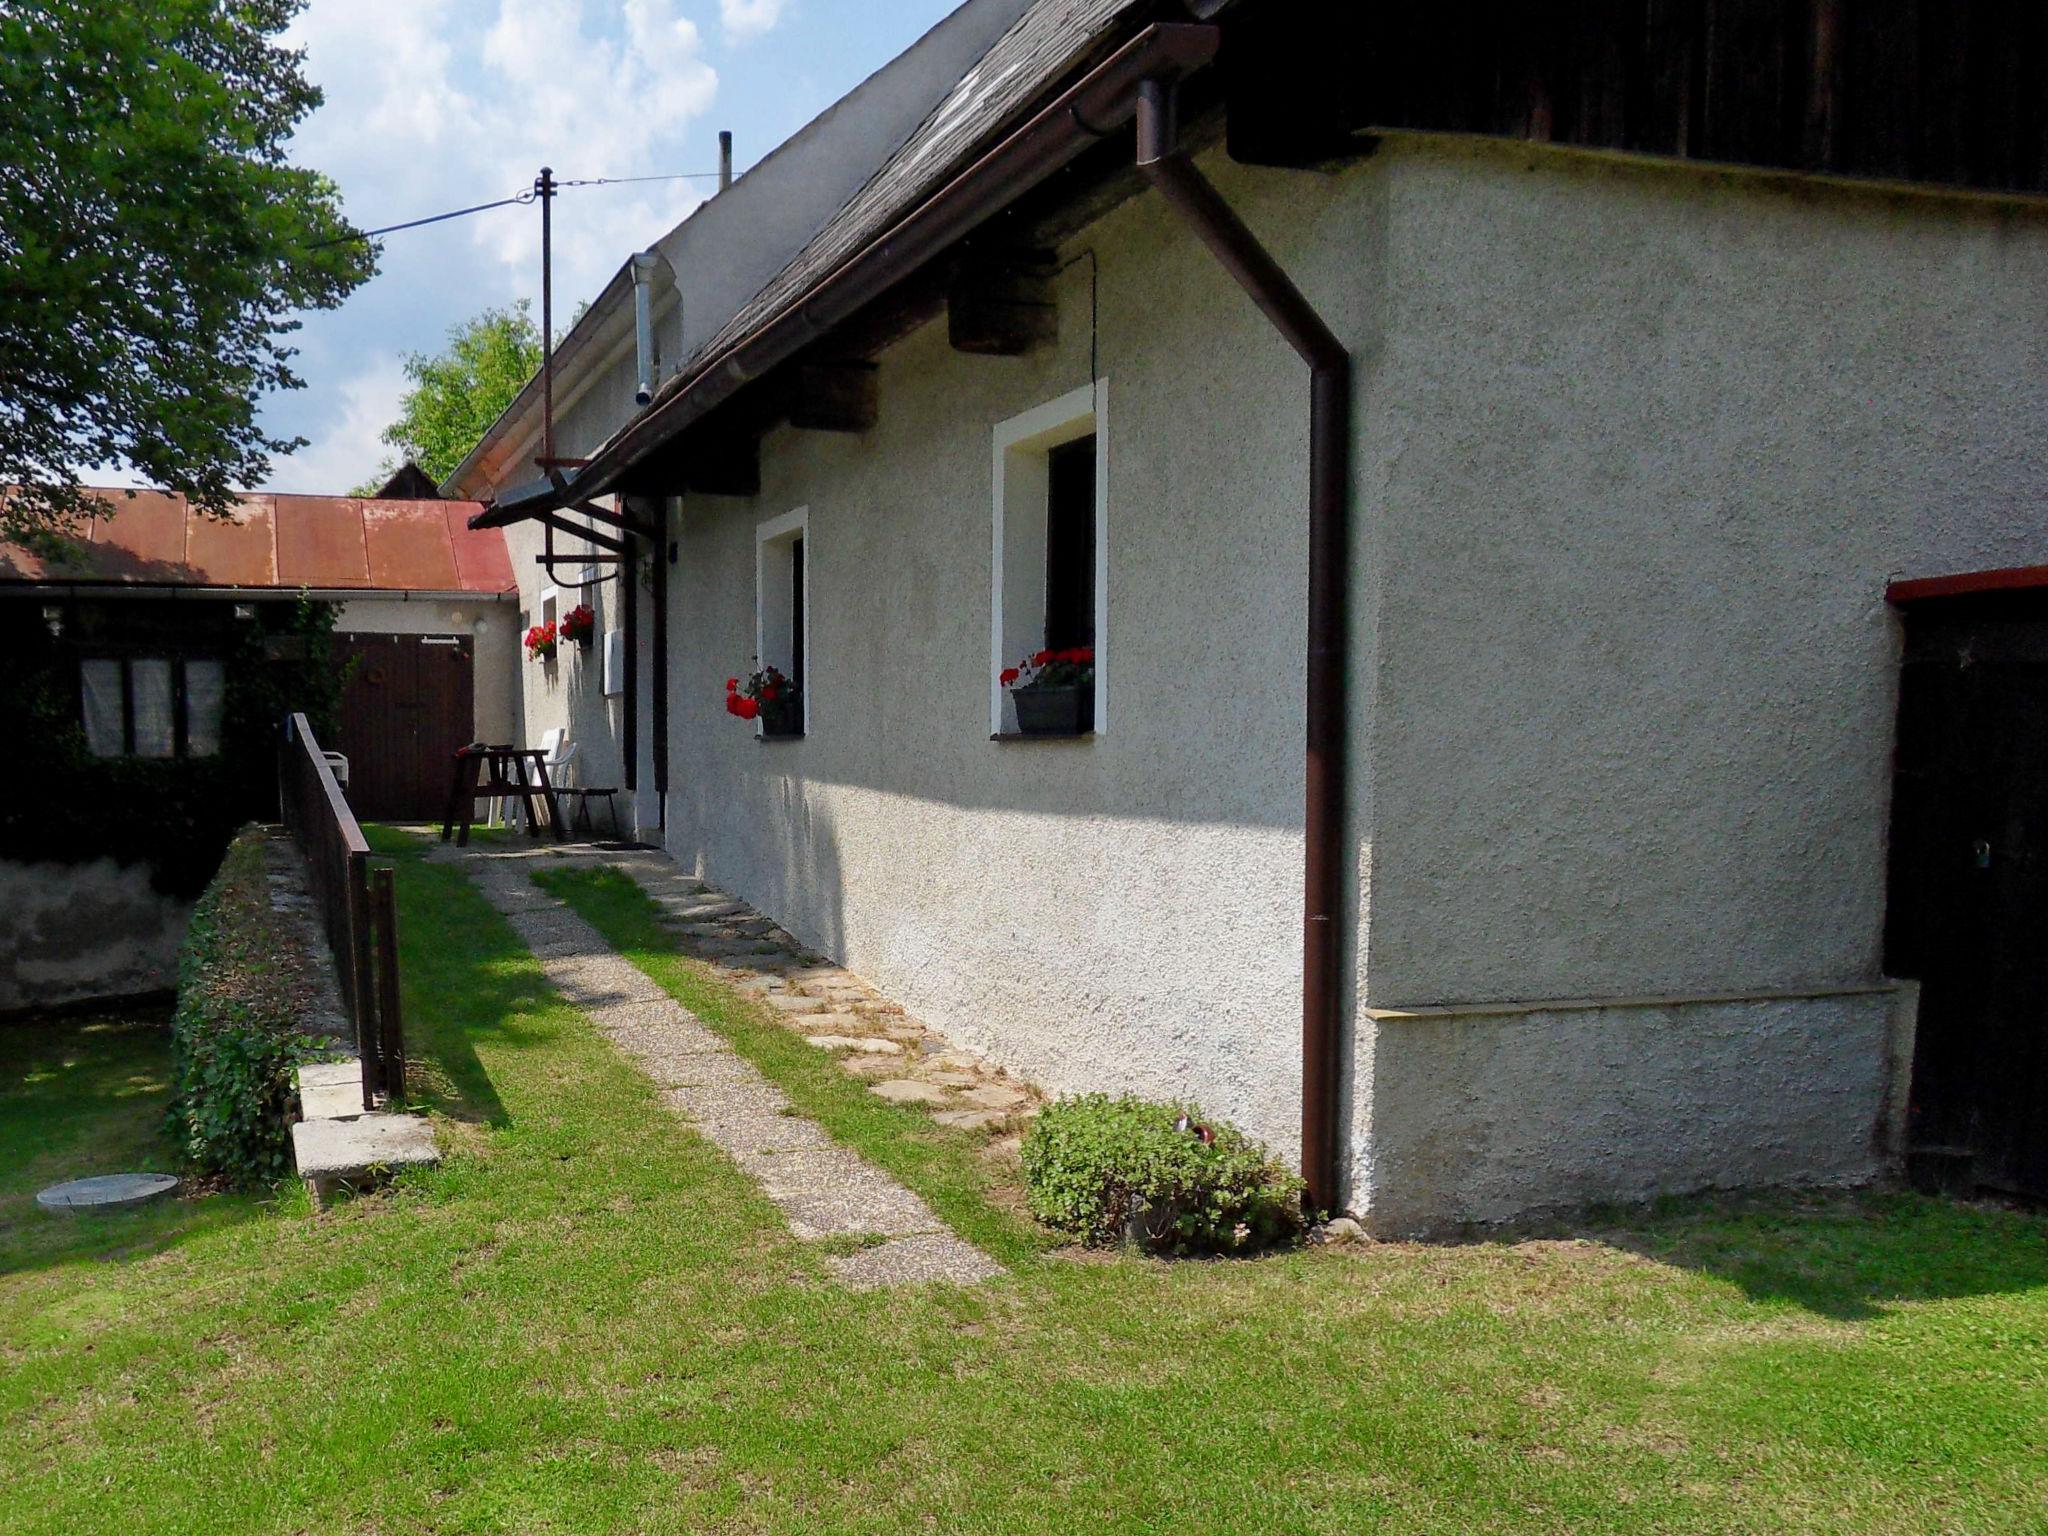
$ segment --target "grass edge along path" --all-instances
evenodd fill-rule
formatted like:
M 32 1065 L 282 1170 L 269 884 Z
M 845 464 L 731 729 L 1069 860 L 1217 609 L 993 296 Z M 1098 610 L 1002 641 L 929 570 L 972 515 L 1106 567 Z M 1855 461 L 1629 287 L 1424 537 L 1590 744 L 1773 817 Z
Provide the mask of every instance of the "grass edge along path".
M 535 884 L 568 904 L 618 951 L 785 1091 L 797 1110 L 924 1199 L 956 1234 L 1011 1268 L 1058 1245 L 1062 1241 L 1005 1204 L 997 1172 L 979 1152 L 987 1140 L 977 1133 L 940 1126 L 917 1108 L 888 1103 L 870 1092 L 868 1082 L 846 1073 L 832 1054 L 810 1044 L 779 1021 L 772 1009 L 715 975 L 707 964 L 684 955 L 651 896 L 625 872 L 613 869 L 542 869 L 532 871 Z

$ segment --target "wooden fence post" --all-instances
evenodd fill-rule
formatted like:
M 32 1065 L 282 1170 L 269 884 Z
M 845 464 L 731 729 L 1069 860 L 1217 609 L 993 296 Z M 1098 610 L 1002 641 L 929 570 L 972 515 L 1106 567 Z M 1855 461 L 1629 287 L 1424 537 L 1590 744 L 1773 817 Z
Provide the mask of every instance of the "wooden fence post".
M 372 924 L 366 855 L 351 853 L 346 856 L 346 896 L 348 927 L 347 954 L 353 985 L 358 1054 L 362 1065 L 364 1109 L 368 1112 L 377 1108 L 377 1097 L 384 1084 L 379 1035 L 375 1015 L 375 985 L 370 948 Z
M 394 870 L 385 866 L 374 871 L 372 888 L 376 943 L 377 1003 L 384 1087 L 388 1100 L 401 1102 L 405 1094 L 405 1058 L 399 984 Z

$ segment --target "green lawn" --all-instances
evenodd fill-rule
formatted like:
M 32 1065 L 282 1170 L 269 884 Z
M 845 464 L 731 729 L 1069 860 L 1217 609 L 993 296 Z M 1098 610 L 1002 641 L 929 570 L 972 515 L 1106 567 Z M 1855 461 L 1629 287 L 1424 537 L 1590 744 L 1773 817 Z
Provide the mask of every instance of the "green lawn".
M 880 1103 L 686 964 L 665 957 L 631 890 L 577 878 L 572 897 L 827 1125 L 916 1188 L 1014 1272 L 979 1289 L 846 1293 L 723 1157 L 662 1110 L 651 1087 L 548 989 L 524 949 L 457 871 L 399 854 L 408 1025 L 450 1157 L 444 1169 L 317 1217 L 291 1189 L 272 1200 L 215 1197 L 137 1216 L 56 1222 L 29 1204 L 36 1186 L 59 1174 L 156 1159 L 166 1050 L 154 1020 L 0 1025 L 0 1524 L 8 1533 L 144 1532 L 1263 1531 L 2041 1531 L 2048 1522 L 2048 1221 L 1899 1197 L 1683 1208 L 1591 1239 L 1296 1252 L 1254 1261 L 1167 1263 L 1054 1252 L 1000 1202 L 973 1142 Z

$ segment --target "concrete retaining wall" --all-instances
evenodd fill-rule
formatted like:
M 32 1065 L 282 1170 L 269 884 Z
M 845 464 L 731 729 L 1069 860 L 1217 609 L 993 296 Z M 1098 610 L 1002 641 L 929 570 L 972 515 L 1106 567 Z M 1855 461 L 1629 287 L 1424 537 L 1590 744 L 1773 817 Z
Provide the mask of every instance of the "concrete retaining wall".
M 177 953 L 192 912 L 192 904 L 153 891 L 147 866 L 103 860 L 79 864 L 0 862 L 0 1013 L 169 990 L 175 986 Z

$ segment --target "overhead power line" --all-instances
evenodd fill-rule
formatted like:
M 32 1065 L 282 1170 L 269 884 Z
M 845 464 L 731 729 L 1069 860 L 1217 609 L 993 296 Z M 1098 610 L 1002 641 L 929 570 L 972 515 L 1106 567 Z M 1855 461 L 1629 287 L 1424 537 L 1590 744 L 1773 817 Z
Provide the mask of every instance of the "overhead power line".
M 506 206 L 531 204 L 537 197 L 531 188 L 508 197 L 378 228 L 356 232 L 313 243 L 305 249 L 315 249 L 377 238 L 389 234 L 446 221 Z M 554 184 L 557 188 L 588 187 L 685 179 L 717 179 L 720 173 L 713 171 L 622 177 L 608 177 L 562 180 Z

